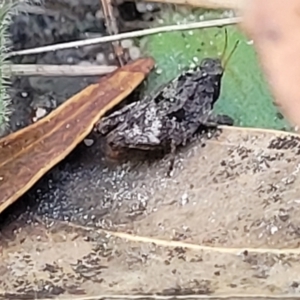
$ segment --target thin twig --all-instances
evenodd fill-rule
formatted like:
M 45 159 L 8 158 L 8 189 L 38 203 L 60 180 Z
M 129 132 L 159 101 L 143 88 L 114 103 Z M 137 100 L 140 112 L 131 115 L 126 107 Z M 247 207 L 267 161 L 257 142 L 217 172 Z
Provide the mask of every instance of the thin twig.
M 146 243 L 158 245 L 164 247 L 170 247 L 174 248 L 178 247 L 198 251 L 204 251 L 218 253 L 223 253 L 235 255 L 240 255 L 247 251 L 247 253 L 273 254 L 278 255 L 287 255 L 300 254 L 300 248 L 284 248 L 280 249 L 270 248 L 263 248 L 241 247 L 231 247 L 233 248 L 226 247 L 210 246 L 195 244 L 187 242 L 168 240 L 159 239 L 151 237 L 143 236 L 122 232 L 120 232 L 102 229 L 96 229 L 93 227 L 85 226 L 63 221 L 59 222 L 73 228 L 81 229 L 87 231 L 95 231 L 104 233 L 108 235 L 120 238 L 126 240 L 134 242 Z
M 248 127 L 240 127 L 234 126 L 220 125 L 219 128 L 224 129 L 228 131 L 234 131 L 232 132 L 239 131 L 244 131 L 256 132 L 260 134 L 270 134 L 278 136 L 292 136 L 300 138 L 300 133 L 298 132 L 288 131 L 273 129 L 264 128 Z
M 242 6 L 244 4 L 245 0 L 147 0 L 147 2 L 151 2 L 170 3 L 180 5 L 187 5 L 211 9 L 232 9 L 239 10 Z
M 197 294 L 175 295 L 168 295 L 146 294 L 102 294 L 91 296 L 83 296 L 68 298 L 63 298 L 66 300 L 110 300 L 108 299 L 117 300 L 125 299 L 142 300 L 146 299 L 161 300 L 169 300 L 176 299 L 180 300 L 193 299 L 207 299 L 212 300 L 225 299 L 244 299 L 267 300 L 277 300 L 282 299 L 286 300 L 290 299 L 292 300 L 300 298 L 300 296 L 295 294 L 281 294 L 277 295 L 263 294 L 249 294 L 241 293 L 243 294 L 235 293 L 228 293 L 224 294 Z M 25 295 L 14 292 L 9 293 L 7 292 L 2 293 L 1 291 L 0 295 L 5 298 L 11 294 L 12 294 L 16 297 L 18 295 Z M 43 298 L 42 300 L 51 300 L 54 298 Z
M 100 1 L 102 5 L 104 15 L 106 24 L 106 28 L 109 35 L 115 35 L 119 33 L 117 23 L 115 18 L 113 14 L 113 9 L 112 5 L 111 0 L 100 0 Z M 120 66 L 123 66 L 124 64 L 122 56 L 123 56 L 123 50 L 121 46 L 119 41 L 112 42 L 112 44 L 115 56 L 118 61 Z
M 117 66 L 96 66 L 92 65 L 87 67 L 88 66 L 76 65 L 50 65 L 28 64 L 12 64 L 10 65 L 4 65 L 3 68 L 4 73 L 8 75 L 23 76 L 73 76 L 71 77 L 78 76 L 95 76 L 104 75 L 112 72 L 117 69 Z
M 9 57 L 23 55 L 42 53 L 46 52 L 66 49 L 80 47 L 102 43 L 110 42 L 125 39 L 139 37 L 147 35 L 151 35 L 159 33 L 167 32 L 188 30 L 204 28 L 215 27 L 219 27 L 223 26 L 236 24 L 241 22 L 241 17 L 231 17 L 233 18 L 228 18 L 212 20 L 192 23 L 187 24 L 173 25 L 141 30 L 109 36 L 102 37 L 91 39 L 70 42 L 51 45 L 29 49 L 11 52 L 6 55 Z

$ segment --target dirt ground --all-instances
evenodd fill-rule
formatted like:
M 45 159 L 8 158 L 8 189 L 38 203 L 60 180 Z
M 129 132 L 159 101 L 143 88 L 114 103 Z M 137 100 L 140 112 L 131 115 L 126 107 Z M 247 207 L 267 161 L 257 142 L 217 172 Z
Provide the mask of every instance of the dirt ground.
M 0 246 L 1 253 L 0 274 L 0 299 L 35 299 L 39 298 L 80 299 L 173 299 L 180 297 L 188 299 L 218 299 L 226 297 L 230 299 L 270 299 L 285 294 L 291 299 L 300 295 L 300 268 L 299 259 L 300 225 L 298 207 L 300 202 L 299 195 L 300 138 L 284 134 L 280 136 L 257 130 L 225 129 L 221 135 L 206 142 L 205 148 L 199 139 L 177 154 L 171 179 L 166 176 L 168 169 L 168 157 L 152 162 L 118 164 L 105 160 L 101 151 L 103 141 L 93 133 L 89 138 L 94 142 L 90 147 L 83 143 L 61 163 L 45 176 L 24 196 L 1 215 Z M 30 123 L 34 105 L 45 107 L 50 111 L 95 79 L 91 78 L 16 78 L 12 87 L 14 113 L 11 122 L 11 129 L 15 130 Z M 76 23 L 72 21 L 61 23 L 45 17 L 19 16 L 12 30 L 15 34 L 15 49 L 38 46 L 53 42 L 53 35 L 48 36 L 40 31 L 41 26 L 55 26 L 55 41 L 79 39 L 85 31 L 103 31 L 103 27 L 92 18 Z M 59 51 L 38 56 L 21 58 L 21 62 L 66 63 L 69 59 L 94 61 L 100 50 L 108 57 L 111 50 L 108 45 L 103 48 Z M 95 1 L 86 1 L 79 15 L 99 9 Z
M 118 166 L 109 165 L 97 156 L 87 152 L 78 159 L 76 155 L 58 167 L 19 202 L 28 205 L 28 212 L 20 214 L 18 220 L 3 227 L 1 236 L 2 258 L 0 287 L 6 298 L 32 297 L 45 298 L 56 296 L 60 298 L 111 295 L 124 299 L 130 295 L 185 295 L 189 298 L 203 295 L 236 297 L 250 295 L 257 298 L 286 294 L 293 296 L 299 295 L 299 212 L 299 163 L 300 139 L 288 136 L 276 137 L 271 133 L 233 129 L 226 129 L 218 139 L 209 140 L 203 149 L 199 140 L 177 154 L 174 175 L 170 178 L 165 177 L 166 161 L 161 160 L 149 165 L 145 163 L 129 168 L 129 163 Z M 38 202 L 35 209 L 28 204 L 33 198 Z M 87 156 L 93 160 L 89 165 Z

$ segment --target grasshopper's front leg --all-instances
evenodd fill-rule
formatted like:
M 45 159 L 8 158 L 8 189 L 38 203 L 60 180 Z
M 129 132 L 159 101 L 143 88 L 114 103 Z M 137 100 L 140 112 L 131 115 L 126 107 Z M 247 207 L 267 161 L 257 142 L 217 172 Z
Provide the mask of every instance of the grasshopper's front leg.
M 215 115 L 211 115 L 209 119 L 209 121 L 211 121 L 217 123 L 219 125 L 223 125 L 232 126 L 234 124 L 234 120 L 229 116 L 221 114 L 217 114 Z
M 95 130 L 101 134 L 106 135 L 126 120 L 126 116 L 131 110 L 135 105 L 135 103 L 131 103 L 131 104 L 125 106 L 121 109 L 105 117 L 98 121 L 95 125 Z
M 204 127 L 204 132 L 206 132 L 206 134 L 205 134 L 209 139 L 213 137 L 217 139 L 219 135 L 222 131 L 222 129 L 218 126 L 222 125 L 226 125 L 231 126 L 234 124 L 234 120 L 230 117 L 226 115 L 218 114 L 213 114 L 210 112 L 209 114 L 203 115 L 200 119 L 200 124 L 199 130 L 203 125 Z
M 231 126 L 234 124 L 234 120 L 230 117 L 226 115 L 220 114 L 211 114 L 213 113 L 202 116 L 200 120 L 201 124 L 202 124 L 208 127 L 216 127 L 219 125 L 226 125 Z

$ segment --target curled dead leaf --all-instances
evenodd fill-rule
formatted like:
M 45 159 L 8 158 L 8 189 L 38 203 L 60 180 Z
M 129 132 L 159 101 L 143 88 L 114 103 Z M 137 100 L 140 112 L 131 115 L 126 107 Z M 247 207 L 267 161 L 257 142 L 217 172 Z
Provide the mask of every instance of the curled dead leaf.
M 0 213 L 15 201 L 31 187 L 40 178 L 55 165 L 69 154 L 89 133 L 92 129 L 95 123 L 109 110 L 119 103 L 135 89 L 139 85 L 154 66 L 154 61 L 150 58 L 144 58 L 135 61 L 117 70 L 103 78 L 96 84 L 91 85 L 72 97 L 46 117 L 31 125 L 19 131 L 0 139 Z

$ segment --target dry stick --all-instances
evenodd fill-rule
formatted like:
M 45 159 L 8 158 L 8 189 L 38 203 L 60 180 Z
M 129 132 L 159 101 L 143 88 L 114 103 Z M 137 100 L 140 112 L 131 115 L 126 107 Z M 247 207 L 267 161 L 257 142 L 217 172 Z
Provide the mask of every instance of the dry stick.
M 63 221 L 59 222 L 73 228 L 81 229 L 87 231 L 94 231 L 107 234 L 107 235 L 117 237 L 126 240 L 134 242 L 147 243 L 158 245 L 163 247 L 167 247 L 178 248 L 176 247 L 184 248 L 192 250 L 223 253 L 235 255 L 242 255 L 246 250 L 248 254 L 249 253 L 272 254 L 278 255 L 282 255 L 300 254 L 300 248 L 284 248 L 280 249 L 268 248 L 262 248 L 240 247 L 234 247 L 230 248 L 226 247 L 208 246 L 179 241 L 167 240 L 159 239 L 145 236 L 141 236 L 133 234 L 123 232 L 119 232 L 102 229 L 96 229 L 92 227 L 79 225 Z M 37 219 L 42 223 L 39 219 Z
M 241 22 L 241 17 L 231 17 L 233 18 L 228 18 L 212 20 L 192 23 L 187 24 L 173 25 L 154 28 L 136 31 L 109 36 L 102 37 L 84 40 L 76 41 L 51 45 L 29 49 L 11 52 L 7 54 L 7 57 L 22 55 L 34 54 L 66 49 L 79 47 L 97 44 L 138 37 L 160 33 L 167 32 L 188 30 L 204 28 L 225 26 L 226 25 L 232 25 Z
M 3 72 L 8 75 L 23 76 L 83 76 L 95 76 L 104 75 L 112 72 L 116 70 L 118 66 L 92 66 L 94 65 L 89 66 L 71 65 L 50 65 L 28 64 L 14 64 L 10 65 L 3 65 Z
M 83 296 L 68 298 L 63 298 L 66 300 L 110 300 L 108 299 L 117 300 L 125 299 L 130 300 L 142 300 L 146 299 L 161 300 L 171 300 L 176 299 L 180 300 L 193 299 L 210 299 L 208 300 L 228 299 L 232 300 L 237 299 L 252 299 L 257 300 L 261 299 L 268 300 L 278 300 L 282 299 L 287 300 L 291 300 L 300 299 L 300 296 L 296 294 L 280 294 L 276 295 L 268 294 L 249 294 L 241 293 L 243 294 L 233 293 L 219 294 L 196 294 L 174 295 L 168 295 L 146 294 L 101 294 L 93 296 Z M 16 296 L 20 295 L 20 299 L 25 294 L 17 293 L 15 291 L 10 293 L 16 297 Z M 5 298 L 10 292 L 2 292 L 1 290 L 0 295 Z M 51 300 L 54 298 L 43 298 L 39 300 Z
M 103 9 L 106 25 L 107 30 L 110 36 L 111 35 L 115 35 L 119 33 L 117 23 L 115 18 L 113 14 L 113 9 L 112 5 L 111 0 L 100 0 Z M 123 66 L 124 64 L 122 57 L 123 53 L 123 50 L 121 46 L 119 41 L 112 42 L 112 44 L 115 56 L 116 57 L 118 61 L 120 66 Z
M 274 129 L 261 128 L 251 127 L 236 127 L 224 125 L 220 125 L 219 128 L 231 131 L 247 131 L 260 133 L 264 133 L 271 134 L 279 136 L 292 136 L 300 138 L 300 133 L 296 132 L 292 132 Z
M 237 10 L 241 8 L 244 3 L 244 0 L 147 0 L 147 2 L 151 2 L 170 3 L 180 5 L 189 5 L 193 6 L 198 7 L 213 9 L 233 9 Z

